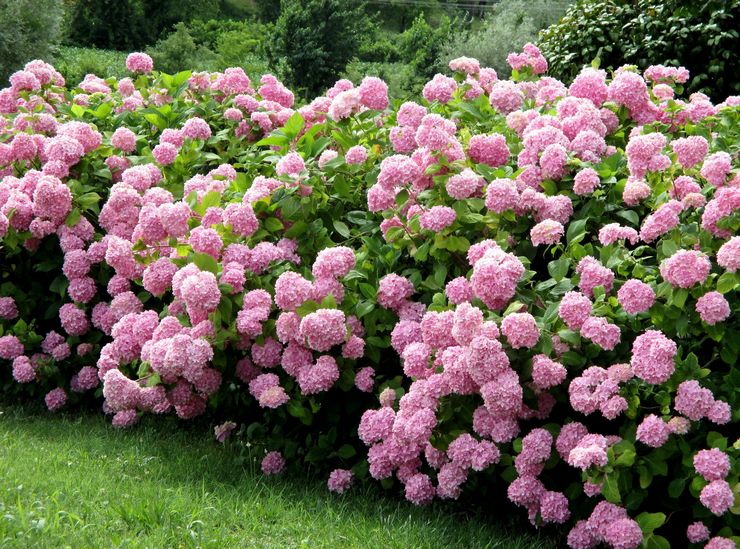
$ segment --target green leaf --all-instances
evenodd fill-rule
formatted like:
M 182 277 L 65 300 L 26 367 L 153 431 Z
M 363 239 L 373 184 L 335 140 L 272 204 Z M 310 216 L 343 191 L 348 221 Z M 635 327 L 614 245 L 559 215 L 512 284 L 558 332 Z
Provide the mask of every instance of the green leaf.
M 320 302 L 320 308 L 325 309 L 337 309 L 337 302 L 332 293 L 330 293 Z
M 621 503 L 621 499 L 618 484 L 619 473 L 615 472 L 606 476 L 602 488 L 602 494 L 605 498 L 608 501 L 616 504 Z
M 712 431 L 707 434 L 707 445 L 711 448 L 716 448 L 725 451 L 727 448 L 728 443 L 728 439 L 717 432 Z
M 652 482 L 653 476 L 649 469 L 643 465 L 637 467 L 637 471 L 639 476 L 639 483 L 641 488 L 644 489 L 648 488 Z
M 585 229 L 588 219 L 581 219 L 573 221 L 569 224 L 566 235 L 566 239 L 568 244 L 574 244 L 580 242 L 585 237 L 586 233 Z
M 175 87 L 177 87 L 184 83 L 188 81 L 192 74 L 192 71 L 186 70 L 177 73 L 173 78 L 172 85 Z
M 282 128 L 283 133 L 291 139 L 297 137 L 300 132 L 303 128 L 305 124 L 305 120 L 297 110 L 285 123 Z
M 148 113 L 143 115 L 147 121 L 161 130 L 167 128 L 168 124 L 167 120 L 163 118 L 160 114 Z
M 669 483 L 668 489 L 668 493 L 671 498 L 678 498 L 683 493 L 687 480 L 685 479 L 675 479 Z
M 653 475 L 658 476 L 665 476 L 668 474 L 668 470 L 666 462 L 653 454 L 652 453 L 650 457 L 646 457 L 645 460 L 649 469 Z
M 279 231 L 284 228 L 283 222 L 278 219 L 274 217 L 270 217 L 265 219 L 263 223 L 263 227 L 270 232 L 274 233 Z
M 65 225 L 68 227 L 72 227 L 76 225 L 80 219 L 81 215 L 79 208 L 73 208 L 71 212 L 68 215 L 65 221 Z
M 717 291 L 723 294 L 729 293 L 729 292 L 734 290 L 737 284 L 735 274 L 730 272 L 726 272 L 721 275 L 717 281 Z
M 662 536 L 656 535 L 650 535 L 645 538 L 643 542 L 643 547 L 646 549 L 670 549 L 671 546 L 667 539 Z
M 71 113 L 77 118 L 81 118 L 84 114 L 85 113 L 85 109 L 79 105 L 75 104 L 70 108 Z
M 290 238 L 294 238 L 299 236 L 303 234 L 306 230 L 308 226 L 305 221 L 299 220 L 294 223 L 285 233 L 285 237 Z
M 336 230 L 339 234 L 345 238 L 349 238 L 350 234 L 350 230 L 347 225 L 343 222 L 338 220 L 334 220 L 333 225 Z
M 98 206 L 101 197 L 98 193 L 94 192 L 88 192 L 75 199 L 75 202 L 81 207 L 86 210 L 90 209 L 94 206 Z
M 221 194 L 216 191 L 210 191 L 204 195 L 201 201 L 194 209 L 201 215 L 205 214 L 205 213 L 209 207 L 219 207 L 221 199 Z
M 548 265 L 548 273 L 554 278 L 556 282 L 560 282 L 566 275 L 570 266 L 570 261 L 567 257 L 562 257 L 557 260 L 551 261 Z
M 573 331 L 567 329 L 563 329 L 558 332 L 558 336 L 564 341 L 572 345 L 579 345 L 581 340 L 579 334 Z
M 639 226 L 639 217 L 637 213 L 631 210 L 621 210 L 616 213 L 616 215 L 624 219 L 634 226 Z
M 366 300 L 361 302 L 357 305 L 356 312 L 357 318 L 361 318 L 365 316 L 369 313 L 375 308 L 375 304 L 371 301 Z
M 299 400 L 290 400 L 287 404 L 287 410 L 290 415 L 299 418 L 306 417 L 310 412 L 302 406 Z
M 673 290 L 671 296 L 668 303 L 680 309 L 682 309 L 684 306 L 689 294 L 687 290 L 683 288 Z
M 147 381 L 146 386 L 148 387 L 152 387 L 160 384 L 161 380 L 160 376 L 157 372 L 153 372 L 150 376 Z
M 664 524 L 667 516 L 663 513 L 652 513 L 642 512 L 635 519 L 640 526 L 644 534 L 649 534 Z
M 635 460 L 636 454 L 635 450 L 626 449 L 617 459 L 615 464 L 629 467 L 633 464 Z
M 348 444 L 344 444 L 338 449 L 337 453 L 340 458 L 347 459 L 353 457 L 357 453 L 354 447 Z
M 208 271 L 214 274 L 218 275 L 218 263 L 215 258 L 210 255 L 203 253 L 195 253 L 193 256 L 193 261 L 200 270 L 204 271 Z
M 296 313 L 301 317 L 304 317 L 318 310 L 320 306 L 316 301 L 310 300 L 306 301 L 296 309 Z
M 371 300 L 375 300 L 377 294 L 377 290 L 375 286 L 368 283 L 363 282 L 358 284 L 358 286 L 363 296 Z
M 447 275 L 447 268 L 443 263 L 439 263 L 435 265 L 434 271 L 433 278 L 437 285 L 441 287 L 443 286 Z

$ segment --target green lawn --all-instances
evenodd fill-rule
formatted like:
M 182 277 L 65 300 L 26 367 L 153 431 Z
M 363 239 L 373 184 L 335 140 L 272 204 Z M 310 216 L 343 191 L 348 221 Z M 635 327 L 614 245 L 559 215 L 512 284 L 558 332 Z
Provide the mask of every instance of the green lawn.
M 380 498 L 375 487 L 356 488 L 343 497 L 330 494 L 321 480 L 294 477 L 266 478 L 259 473 L 257 461 L 239 465 L 235 451 L 219 446 L 204 429 L 173 429 L 173 423 L 152 420 L 126 431 L 113 430 L 101 415 L 63 416 L 0 405 L 0 547 L 272 547 L 500 547 L 505 549 L 551 547 L 553 542 L 502 519 L 497 525 L 456 511 L 450 504 L 439 504 L 423 510 L 391 497 Z

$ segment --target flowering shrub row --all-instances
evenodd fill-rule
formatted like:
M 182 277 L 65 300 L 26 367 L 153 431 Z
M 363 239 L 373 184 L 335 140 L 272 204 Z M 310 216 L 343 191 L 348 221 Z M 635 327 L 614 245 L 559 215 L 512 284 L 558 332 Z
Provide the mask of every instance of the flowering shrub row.
M 391 103 L 384 81 L 369 76 L 357 87 L 345 79 L 307 105 L 295 109 L 293 94 L 270 74 L 254 84 L 240 68 L 214 74 L 158 74 L 146 54 L 129 55 L 130 78 L 105 80 L 92 74 L 72 89 L 50 65 L 36 60 L 11 77 L 11 87 L 0 91 L 0 242 L 4 277 L 0 281 L 0 357 L 6 365 L 5 394 L 43 396 L 50 411 L 99 398 L 115 426 L 131 426 L 144 414 L 175 414 L 184 421 L 208 412 L 217 421 L 216 436 L 222 442 L 234 432 L 267 448 L 262 471 L 280 473 L 287 461 L 320 463 L 332 469 L 327 486 L 341 494 L 359 477 L 401 483 L 407 498 L 418 505 L 500 486 L 535 525 L 569 524 L 568 546 L 655 547 L 709 541 L 707 547 L 734 546 L 737 444 L 730 433 L 737 416 L 738 301 L 740 250 L 739 99 L 714 104 L 703 94 L 677 99 L 686 70 L 654 65 L 642 75 L 626 66 L 612 74 L 586 67 L 569 86 L 545 75 L 547 62 L 534 45 L 509 58 L 514 74 L 506 81 L 468 57 L 451 61 L 452 77 L 439 74 L 425 85 L 419 102 Z

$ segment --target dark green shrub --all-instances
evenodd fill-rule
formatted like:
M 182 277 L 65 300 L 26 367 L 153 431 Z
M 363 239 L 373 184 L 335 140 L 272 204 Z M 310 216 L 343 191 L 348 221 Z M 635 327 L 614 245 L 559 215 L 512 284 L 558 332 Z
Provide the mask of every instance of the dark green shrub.
M 354 59 L 348 63 L 348 64 L 342 76 L 354 82 L 359 82 L 367 75 L 377 76 L 385 81 L 389 88 L 389 92 L 393 97 L 400 98 L 404 98 L 411 97 L 416 89 L 424 83 L 414 72 L 412 68 L 407 64 L 402 62 L 370 62 L 362 60 Z
M 567 81 L 572 78 L 586 65 L 598 58 L 602 67 L 613 69 L 625 64 L 633 64 L 643 68 L 653 64 L 683 65 L 693 74 L 687 91 L 703 91 L 718 101 L 729 95 L 740 93 L 740 82 L 731 64 L 740 44 L 737 27 L 740 20 L 740 0 L 696 2 L 689 0 L 639 0 L 635 2 L 620 0 L 580 0 L 571 6 L 562 20 L 542 33 L 540 45 L 550 64 L 550 74 Z
M 411 65 L 417 75 L 426 79 L 431 78 L 436 72 L 436 62 L 442 46 L 451 34 L 452 23 L 448 16 L 442 16 L 437 27 L 432 27 L 427 21 L 423 13 L 417 16 L 410 27 L 401 36 L 401 51 L 402 59 Z
M 216 54 L 206 46 L 197 44 L 190 33 L 189 28 L 183 23 L 177 23 L 174 31 L 147 50 L 154 60 L 156 69 L 171 73 L 176 73 L 188 68 L 198 71 L 211 70 L 216 70 L 217 62 Z
M 69 7 L 69 18 L 70 24 L 68 40 L 74 44 L 126 51 L 141 49 L 159 39 L 161 35 L 177 23 L 198 18 L 206 20 L 217 17 L 219 13 L 219 0 L 74 0 Z
M 192 37 L 196 44 L 205 46 L 213 50 L 217 49 L 217 45 L 220 35 L 229 32 L 238 32 L 247 35 L 247 40 L 256 40 L 262 42 L 266 39 L 269 27 L 260 23 L 243 20 L 218 20 L 216 19 L 204 20 L 197 19 L 189 22 L 187 26 L 188 31 Z
M 177 72 L 188 69 L 213 71 L 235 66 L 240 66 L 251 74 L 260 74 L 269 71 L 263 50 L 268 28 L 261 24 L 242 21 L 216 20 L 203 21 L 197 20 L 187 24 L 178 23 L 172 32 L 147 50 L 153 58 L 157 68 L 169 72 Z
M 84 48 L 68 46 L 61 46 L 54 57 L 54 64 L 69 85 L 74 85 L 82 81 L 87 73 L 92 73 L 105 78 L 113 76 L 119 78 L 130 75 L 125 65 L 126 53 L 112 50 L 104 50 L 93 48 Z
M 0 0 L 0 87 L 4 87 L 9 75 L 21 68 L 27 62 L 36 58 L 49 57 L 53 47 L 59 39 L 61 33 L 62 7 L 60 0 Z

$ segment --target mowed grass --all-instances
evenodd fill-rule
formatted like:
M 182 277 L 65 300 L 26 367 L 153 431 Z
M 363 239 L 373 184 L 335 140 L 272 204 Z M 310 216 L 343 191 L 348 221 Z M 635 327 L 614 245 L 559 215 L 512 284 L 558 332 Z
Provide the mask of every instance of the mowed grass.
M 329 494 L 322 479 L 293 475 L 268 478 L 261 476 L 257 460 L 238 460 L 236 449 L 218 445 L 204 428 L 177 429 L 174 423 L 152 419 L 127 431 L 114 430 L 101 415 L 52 415 L 37 410 L 0 405 L 0 547 L 270 547 L 397 547 L 408 548 L 439 547 L 490 547 L 531 549 L 553 547 L 552 541 L 512 523 L 505 508 L 500 519 L 470 517 L 448 503 L 420 509 L 394 497 L 383 497 L 375 486 L 356 487 L 344 496 Z

